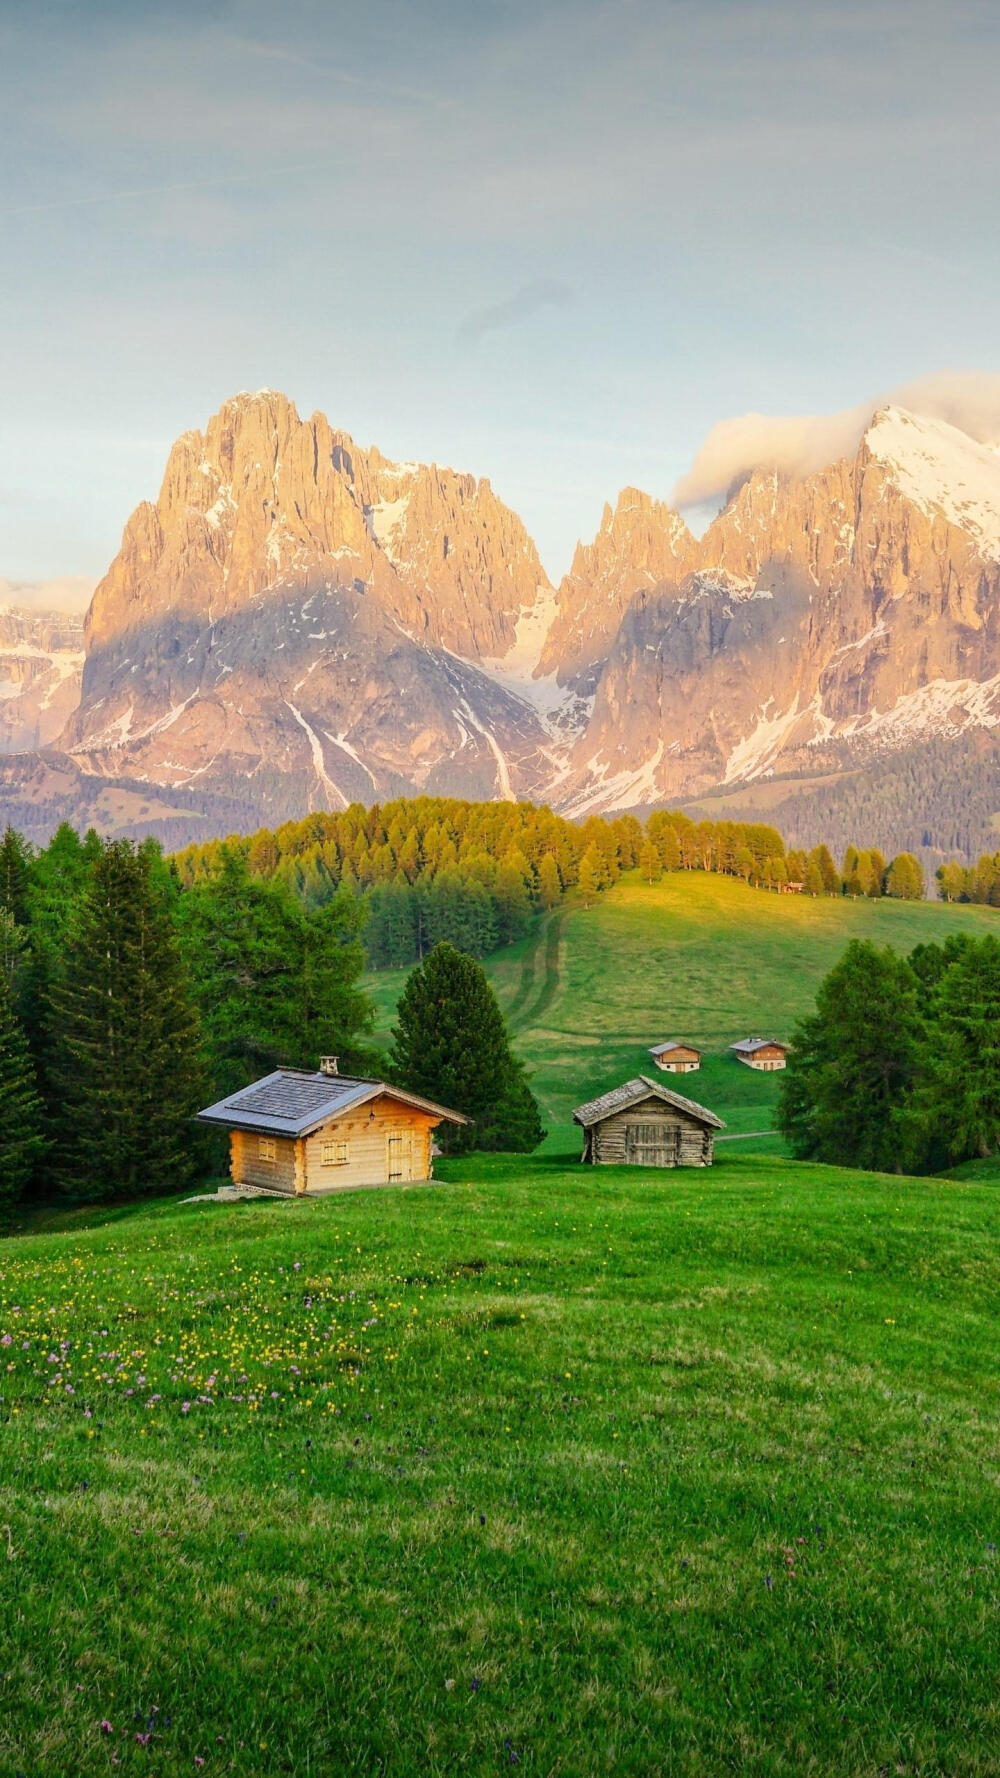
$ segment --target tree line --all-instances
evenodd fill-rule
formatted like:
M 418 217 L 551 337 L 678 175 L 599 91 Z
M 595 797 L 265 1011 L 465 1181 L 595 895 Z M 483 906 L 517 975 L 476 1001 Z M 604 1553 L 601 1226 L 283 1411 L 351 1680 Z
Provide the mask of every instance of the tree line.
M 884 1171 L 930 1173 L 1000 1151 L 1000 956 L 1000 940 L 953 933 L 944 942 L 919 944 L 908 956 L 862 941 L 852 942 L 818 989 L 815 1012 L 795 1030 L 787 1068 L 781 1079 L 777 1123 L 797 1157 Z
M 916 897 L 924 894 L 922 867 L 907 853 L 889 863 L 878 853 L 850 847 L 840 871 L 825 844 L 806 852 L 787 848 L 779 831 L 768 823 L 696 820 L 679 811 L 656 811 L 642 824 L 632 814 L 610 819 L 595 816 L 578 825 L 532 803 L 476 803 L 427 797 L 311 815 L 271 830 L 188 846 L 173 858 L 181 885 L 190 888 L 213 878 L 223 853 L 241 857 L 254 880 L 282 883 L 308 906 L 318 907 L 346 888 L 364 903 L 363 942 L 371 968 L 399 967 L 420 959 L 442 941 L 478 958 L 523 936 L 536 913 L 554 908 L 571 889 L 589 906 L 625 872 L 637 868 L 652 883 L 671 870 L 701 870 L 738 876 L 755 887 L 777 891 L 793 887 L 811 895 L 850 894 Z
M 955 861 L 945 863 L 936 871 L 939 898 L 945 901 L 1000 906 L 1000 853 L 983 853 L 975 864 L 967 866 Z

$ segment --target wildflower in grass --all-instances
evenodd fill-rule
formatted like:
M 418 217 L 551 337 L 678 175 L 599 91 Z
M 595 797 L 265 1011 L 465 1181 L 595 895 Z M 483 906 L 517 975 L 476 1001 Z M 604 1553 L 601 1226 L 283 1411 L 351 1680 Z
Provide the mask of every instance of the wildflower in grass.
M 110 1734 L 114 1733 L 113 1724 L 107 1719 L 102 1719 L 99 1725 L 100 1731 L 105 1734 Z

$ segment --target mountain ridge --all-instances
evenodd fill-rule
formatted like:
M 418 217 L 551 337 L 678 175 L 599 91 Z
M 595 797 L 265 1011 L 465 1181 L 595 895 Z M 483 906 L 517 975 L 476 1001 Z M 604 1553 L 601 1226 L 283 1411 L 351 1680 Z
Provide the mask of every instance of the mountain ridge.
M 576 816 L 687 800 L 773 776 L 856 771 L 917 744 L 1000 727 L 1000 449 L 892 404 L 875 411 L 854 455 L 799 477 L 762 467 L 746 476 L 699 539 L 674 509 L 637 488 L 625 488 L 554 587 L 522 522 L 485 480 L 435 465 L 394 462 L 272 391 L 237 395 L 170 449 L 158 498 L 138 505 L 87 613 L 80 703 L 59 734 L 45 737 L 84 779 L 124 781 L 255 810 L 260 818 L 424 791 L 543 799 Z

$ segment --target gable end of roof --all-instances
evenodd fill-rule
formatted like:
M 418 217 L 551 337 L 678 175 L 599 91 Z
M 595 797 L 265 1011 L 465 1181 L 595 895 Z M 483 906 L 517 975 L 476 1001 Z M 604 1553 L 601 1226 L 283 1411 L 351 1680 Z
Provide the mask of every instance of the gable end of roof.
M 586 1128 L 651 1097 L 682 1111 L 707 1127 L 718 1129 L 725 1129 L 725 1123 L 714 1112 L 657 1082 L 643 1076 L 638 1076 L 592 1101 L 574 1109 L 573 1120 Z

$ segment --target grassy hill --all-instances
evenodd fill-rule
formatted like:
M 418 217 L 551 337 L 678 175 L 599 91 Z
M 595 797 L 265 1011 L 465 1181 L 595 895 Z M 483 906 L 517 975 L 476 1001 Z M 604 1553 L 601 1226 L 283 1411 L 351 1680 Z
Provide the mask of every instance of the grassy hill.
M 81 1214 L 0 1248 L 3 1473 L 0 1524 L 0 1771 L 44 1778 L 99 1774 L 461 1773 L 754 1773 L 756 1778 L 891 1772 L 971 1778 L 996 1771 L 1000 1586 L 995 1305 L 1000 1284 L 1000 1195 L 989 1184 L 885 1179 L 749 1156 L 733 1144 L 711 1173 L 658 1175 L 497 1158 L 445 1163 L 439 1185 L 306 1203 L 162 1204 L 126 1212 Z
M 559 910 L 520 944 L 495 954 L 486 965 L 553 1131 L 550 1148 L 574 1144 L 567 1128 L 573 1106 L 638 1072 L 651 1072 L 648 1045 L 670 1037 L 687 1037 L 709 1052 L 702 1071 L 674 1084 L 719 1112 L 734 1133 L 768 1129 L 777 1088 L 775 1076 L 755 1074 L 727 1055 L 728 1044 L 744 1035 L 763 1034 L 788 1039 L 797 1020 L 812 1009 L 816 988 L 851 938 L 869 939 L 905 950 L 956 930 L 999 931 L 997 911 L 981 907 L 775 895 L 750 888 L 735 878 L 681 871 L 650 887 L 633 872 L 588 910 L 578 905 Z M 386 1042 L 406 971 L 394 971 L 368 978 L 378 1009 L 380 1039 Z

